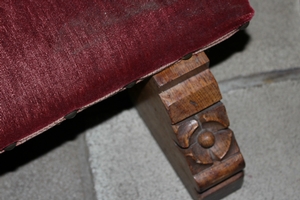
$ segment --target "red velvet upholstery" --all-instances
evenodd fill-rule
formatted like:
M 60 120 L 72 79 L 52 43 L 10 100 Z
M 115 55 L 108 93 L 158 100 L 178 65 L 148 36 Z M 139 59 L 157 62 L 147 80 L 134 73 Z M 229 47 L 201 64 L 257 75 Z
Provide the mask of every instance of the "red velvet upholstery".
M 165 67 L 190 52 L 207 48 L 233 34 L 243 24 L 251 19 L 253 15 L 253 11 L 246 0 L 229 0 L 223 1 L 217 0 L 142 0 L 134 1 L 130 0 L 116 1 L 86 0 L 7 0 L 0 2 L 0 150 L 15 142 L 20 144 L 63 120 L 65 115 L 75 110 L 80 110 L 121 90 L 126 85 Z

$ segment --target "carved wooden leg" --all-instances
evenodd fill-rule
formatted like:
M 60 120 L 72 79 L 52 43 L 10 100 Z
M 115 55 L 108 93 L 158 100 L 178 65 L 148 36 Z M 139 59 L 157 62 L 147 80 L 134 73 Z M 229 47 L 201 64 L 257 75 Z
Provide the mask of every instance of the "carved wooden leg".
M 241 154 L 233 133 L 229 128 L 229 122 L 224 105 L 220 101 L 222 98 L 216 81 L 208 68 L 209 61 L 204 53 L 199 53 L 186 60 L 182 60 L 163 71 L 155 75 L 150 79 L 138 85 L 133 90 L 138 111 L 173 167 L 193 198 L 194 199 L 219 199 L 224 196 L 241 187 L 243 175 L 242 171 L 245 165 L 244 160 Z

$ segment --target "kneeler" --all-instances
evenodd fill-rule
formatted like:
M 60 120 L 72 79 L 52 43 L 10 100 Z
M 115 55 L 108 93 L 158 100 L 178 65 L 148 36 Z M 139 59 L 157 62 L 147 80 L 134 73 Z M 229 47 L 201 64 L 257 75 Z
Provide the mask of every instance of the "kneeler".
M 133 86 L 131 92 L 139 112 L 180 178 L 194 199 L 217 199 L 240 187 L 243 175 L 244 161 L 232 131 L 228 128 L 229 124 L 224 105 L 220 102 L 221 96 L 217 83 L 208 68 L 208 59 L 203 51 L 221 42 L 247 26 L 254 13 L 247 0 L 212 1 L 208 0 L 151 0 L 125 1 L 77 0 L 7 0 L 0 3 L 0 153 L 8 151 L 67 119 L 71 119 L 78 113 L 100 101 Z

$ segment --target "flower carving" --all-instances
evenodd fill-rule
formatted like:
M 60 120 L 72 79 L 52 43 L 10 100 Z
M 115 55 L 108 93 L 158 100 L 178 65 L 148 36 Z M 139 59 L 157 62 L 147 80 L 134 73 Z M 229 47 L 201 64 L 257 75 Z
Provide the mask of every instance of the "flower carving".
M 227 129 L 225 130 L 221 130 L 214 133 L 205 129 L 196 133 L 196 138 L 197 140 L 191 144 L 189 148 L 185 151 L 185 155 L 188 156 L 192 157 L 197 163 L 204 164 L 213 164 L 214 160 L 222 160 L 225 156 L 227 153 L 229 149 L 231 144 L 232 134 L 231 130 Z
M 223 159 L 229 150 L 232 142 L 233 132 L 228 128 L 229 124 L 229 121 L 223 104 L 218 104 L 196 115 L 194 118 L 186 120 L 175 126 L 173 128 L 178 140 L 178 145 L 184 149 L 184 154 L 192 158 L 196 163 L 203 164 L 212 164 L 216 161 L 219 161 Z

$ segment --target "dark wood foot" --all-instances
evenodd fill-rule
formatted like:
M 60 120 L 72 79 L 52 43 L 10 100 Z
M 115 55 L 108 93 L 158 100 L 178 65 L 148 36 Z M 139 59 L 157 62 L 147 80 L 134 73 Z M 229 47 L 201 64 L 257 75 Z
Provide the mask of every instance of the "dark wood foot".
M 193 199 L 219 199 L 234 191 L 241 187 L 243 178 L 243 173 L 242 171 L 245 166 L 244 160 L 234 136 L 233 132 L 229 129 L 229 122 L 224 105 L 220 102 L 221 96 L 217 82 L 208 68 L 209 61 L 204 53 L 199 53 L 186 60 L 182 60 L 173 65 L 133 88 L 131 92 L 140 115 L 143 119 L 168 159 L 171 164 L 191 195 Z

